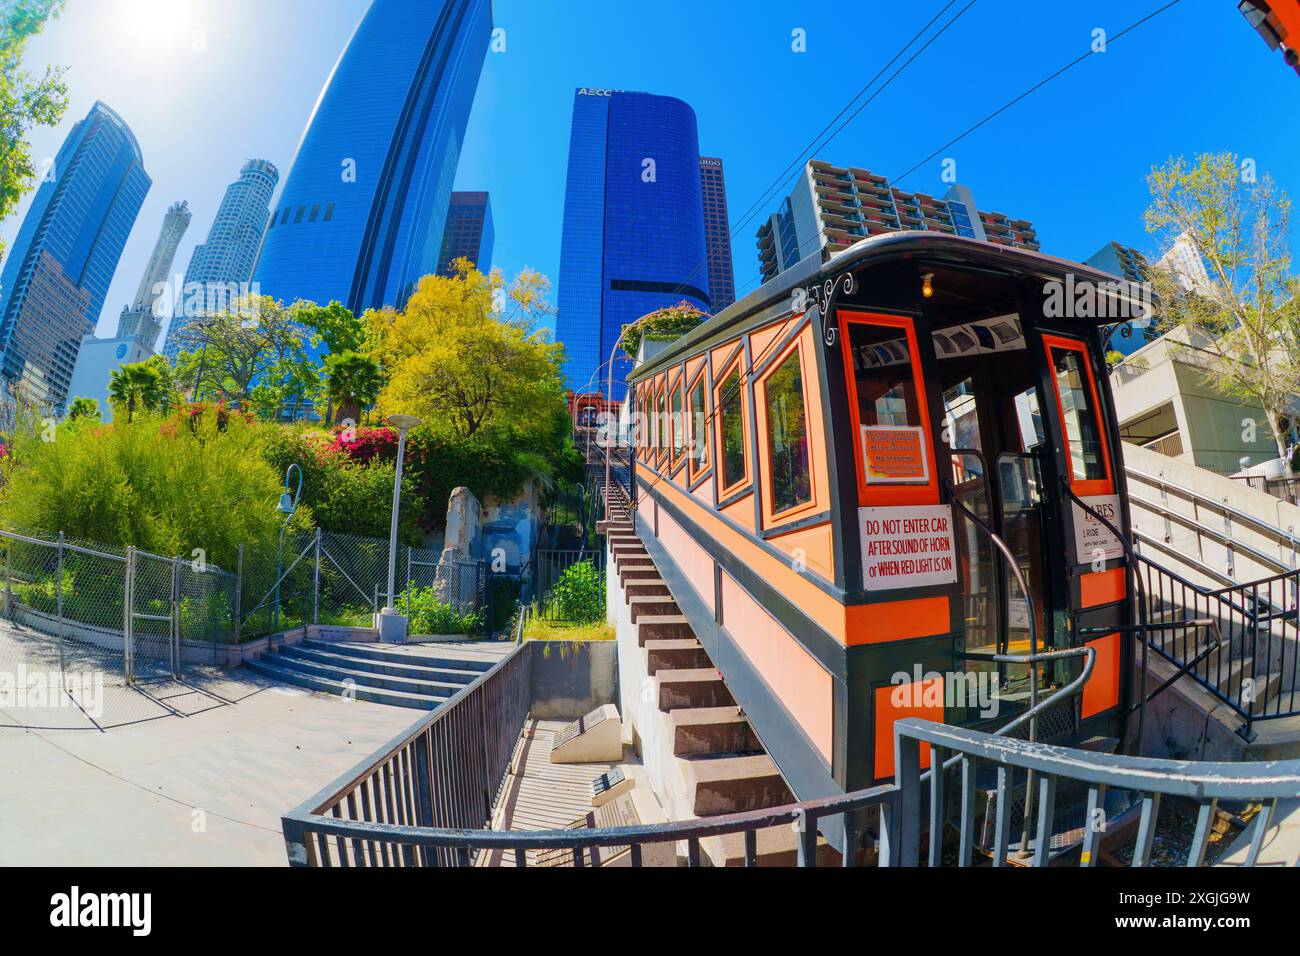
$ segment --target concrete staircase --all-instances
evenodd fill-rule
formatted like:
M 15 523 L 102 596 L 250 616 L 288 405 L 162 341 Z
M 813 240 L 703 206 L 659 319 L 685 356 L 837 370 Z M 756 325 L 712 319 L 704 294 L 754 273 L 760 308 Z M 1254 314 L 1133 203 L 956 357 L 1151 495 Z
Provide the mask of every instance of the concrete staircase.
M 492 666 L 492 662 L 458 655 L 452 650 L 421 649 L 420 654 L 397 650 L 376 644 L 338 642 L 307 639 L 296 645 L 285 646 L 245 665 L 252 671 L 283 683 L 375 703 L 425 710 L 435 709 L 466 685 Z
M 655 702 L 672 740 L 672 750 L 684 782 L 690 814 L 701 817 L 781 806 L 796 801 L 782 775 L 731 694 L 721 673 L 714 667 L 637 534 L 626 510 L 612 503 L 611 518 L 603 528 L 637 641 L 644 653 L 645 672 L 653 683 Z M 758 831 L 756 860 L 761 865 L 793 865 L 796 858 L 796 833 L 788 826 Z M 745 849 L 742 835 L 702 840 L 703 853 L 714 866 L 743 866 Z M 838 856 L 822 841 L 818 852 L 823 862 L 838 862 Z

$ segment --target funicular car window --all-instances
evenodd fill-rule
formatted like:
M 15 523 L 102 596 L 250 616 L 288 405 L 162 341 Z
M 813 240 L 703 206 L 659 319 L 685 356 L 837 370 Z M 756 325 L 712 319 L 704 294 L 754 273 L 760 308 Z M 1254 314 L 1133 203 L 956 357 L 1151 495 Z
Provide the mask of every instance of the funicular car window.
M 890 484 L 928 484 L 930 477 L 922 405 L 919 399 L 911 351 L 905 330 L 896 327 L 855 322 L 848 325 L 849 347 L 856 389 L 860 447 L 863 452 L 865 485 Z

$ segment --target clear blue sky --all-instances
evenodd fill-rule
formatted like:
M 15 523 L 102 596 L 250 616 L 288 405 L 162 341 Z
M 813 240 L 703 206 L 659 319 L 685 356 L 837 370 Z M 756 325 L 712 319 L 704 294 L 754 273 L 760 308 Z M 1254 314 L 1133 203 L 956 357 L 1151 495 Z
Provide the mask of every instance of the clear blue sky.
M 943 0 L 799 6 L 763 0 L 740 3 L 496 0 L 495 23 L 506 30 L 506 52 L 488 54 L 458 174 L 458 188 L 490 190 L 496 227 L 494 263 L 510 273 L 529 265 L 557 280 L 565 173 L 573 89 L 584 84 L 680 96 L 696 109 L 703 152 L 724 158 L 733 228 L 775 177 L 908 38 L 944 5 Z M 1148 168 L 1172 155 L 1227 150 L 1253 158 L 1295 198 L 1300 195 L 1300 81 L 1248 26 L 1230 0 L 1186 0 L 1054 81 L 906 178 L 902 187 L 942 193 L 940 160 L 950 156 L 981 207 L 1033 220 L 1046 253 L 1085 259 L 1109 239 L 1157 252 L 1141 223 Z M 195 215 L 173 269 L 183 271 L 195 243 L 203 240 L 225 187 L 246 157 L 266 157 L 286 170 L 321 86 L 369 0 L 70 0 L 64 15 L 30 46 L 28 64 L 66 64 L 72 102 L 62 125 L 33 136 L 37 159 L 53 156 L 69 127 L 99 97 L 119 111 L 136 132 L 154 182 L 115 276 L 99 328 L 108 335 L 139 279 L 168 204 L 187 198 Z M 1094 27 L 1116 33 L 1166 0 L 1102 0 L 1086 3 L 979 0 L 817 156 L 896 177 L 979 119 L 1089 48 Z M 737 285 L 745 292 L 756 286 L 755 218 L 738 229 L 733 242 Z M 0 229 L 12 241 L 27 202 Z M 807 53 L 792 52 L 791 32 L 806 31 Z

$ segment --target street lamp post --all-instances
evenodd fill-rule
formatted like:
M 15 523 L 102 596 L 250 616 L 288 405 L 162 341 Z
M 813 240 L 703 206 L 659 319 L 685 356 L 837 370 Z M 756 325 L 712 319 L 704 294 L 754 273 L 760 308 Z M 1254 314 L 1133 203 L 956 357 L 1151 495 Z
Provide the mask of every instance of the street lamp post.
M 275 597 L 273 609 L 273 629 L 278 628 L 280 617 L 280 609 L 283 543 L 286 528 L 295 513 L 302 489 L 302 472 L 295 462 L 286 469 L 284 480 L 284 489 L 275 510 L 284 516 L 279 533 L 279 542 L 277 552 L 277 559 L 275 589 Z M 295 493 L 289 494 L 291 475 L 297 472 L 297 483 Z
M 381 613 L 385 615 L 394 615 L 397 542 L 400 502 L 401 481 L 403 474 L 405 441 L 407 431 L 419 425 L 422 421 L 416 416 L 400 414 L 393 414 L 386 419 L 387 423 L 398 430 L 398 446 L 390 530 L 390 540 L 387 585 L 387 602 Z

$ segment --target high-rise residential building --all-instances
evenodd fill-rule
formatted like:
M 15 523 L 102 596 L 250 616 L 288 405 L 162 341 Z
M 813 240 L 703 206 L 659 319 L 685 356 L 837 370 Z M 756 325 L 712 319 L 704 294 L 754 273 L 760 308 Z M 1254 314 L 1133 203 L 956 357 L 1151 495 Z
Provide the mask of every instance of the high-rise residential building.
M 243 293 L 250 282 L 269 214 L 270 199 L 279 180 L 279 172 L 275 165 L 265 159 L 250 159 L 243 164 L 238 179 L 228 185 L 205 241 L 194 249 L 180 289 L 176 290 L 173 315 L 163 350 L 169 360 L 175 361 L 177 353 L 187 347 L 183 330 L 194 317 L 227 307 Z
M 1035 251 L 1040 249 L 1036 232 L 1029 221 L 978 209 L 969 188 L 954 183 L 941 198 L 918 192 L 907 192 L 890 186 L 886 178 L 861 168 L 836 166 L 814 159 L 806 164 L 795 187 L 776 212 L 758 229 L 757 240 L 762 277 L 766 282 L 805 257 L 819 252 L 824 259 L 871 235 L 906 230 L 937 231 Z
M 735 301 L 735 286 L 723 161 L 715 157 L 700 157 L 701 182 L 709 282 L 713 313 L 719 312 Z
M 153 355 L 161 328 L 161 310 L 165 305 L 165 289 L 177 248 L 191 221 L 191 214 L 186 201 L 171 204 L 164 217 L 163 225 L 132 303 L 121 311 L 115 337 L 103 339 L 87 334 L 81 342 L 67 392 L 69 399 L 83 396 L 97 399 L 103 412 L 112 417 L 108 406 L 108 395 L 111 373 L 121 365 L 144 361 Z
M 80 343 L 95 328 L 121 254 L 151 183 L 138 143 L 124 120 L 106 105 L 96 101 L 85 118 L 75 124 L 56 155 L 52 169 L 38 188 L 0 275 L 0 374 L 7 389 L 30 401 L 61 405 L 65 400 Z
M 1113 241 L 1108 243 L 1086 260 L 1085 264 L 1132 282 L 1143 282 L 1149 280 L 1150 266 L 1145 256 L 1139 251 Z
M 465 258 L 473 262 L 479 270 L 485 272 L 490 268 L 494 234 L 489 196 L 488 192 L 452 192 L 439 258 L 442 265 L 441 272 L 445 275 L 455 275 L 450 263 L 459 258 Z
M 1149 281 L 1151 267 L 1144 254 L 1137 250 L 1112 241 L 1085 260 L 1085 264 L 1133 283 L 1144 283 Z M 1109 340 L 1110 349 L 1126 356 L 1158 337 L 1158 326 L 1153 320 L 1141 323 L 1134 322 L 1121 334 L 1112 335 Z
M 1219 287 L 1211 280 L 1202 257 L 1194 239 L 1190 234 L 1184 233 L 1178 236 L 1171 247 L 1156 263 L 1157 268 L 1167 269 L 1171 274 L 1174 281 L 1184 293 L 1194 292 L 1206 296 L 1216 295 Z
M 607 364 L 625 325 L 651 312 L 684 300 L 705 312 L 711 311 L 696 117 L 690 106 L 678 99 L 637 92 L 582 88 L 575 92 L 566 186 L 557 305 L 557 339 L 565 345 L 567 386 L 577 393 L 602 391 L 608 372 Z M 626 389 L 621 383 L 630 364 L 620 353 L 614 358 L 614 401 L 621 401 Z
M 385 305 L 402 306 L 420 277 L 440 271 L 439 258 L 451 192 L 469 114 L 492 30 L 490 0 L 374 0 L 333 70 L 310 119 L 266 232 L 253 280 L 262 294 L 288 301 L 305 298 L 322 304 L 337 300 L 355 312 Z

